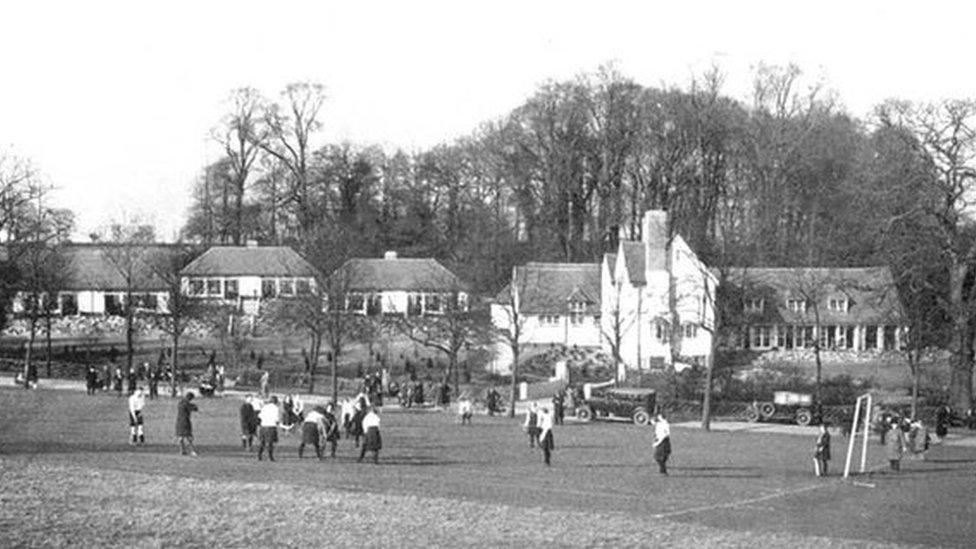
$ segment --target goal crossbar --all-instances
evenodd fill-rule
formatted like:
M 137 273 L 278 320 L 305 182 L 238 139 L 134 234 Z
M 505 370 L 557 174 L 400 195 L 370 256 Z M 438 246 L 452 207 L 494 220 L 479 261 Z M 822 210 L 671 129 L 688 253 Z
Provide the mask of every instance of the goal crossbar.
M 865 394 L 858 397 L 856 401 L 849 439 L 844 471 L 844 479 L 850 476 L 851 463 L 854 454 L 859 423 L 863 423 L 861 455 L 859 472 L 863 474 L 866 470 L 866 460 L 870 427 L 871 415 L 873 400 L 871 394 Z M 862 407 L 862 403 L 866 404 L 863 406 L 864 414 L 861 413 Z

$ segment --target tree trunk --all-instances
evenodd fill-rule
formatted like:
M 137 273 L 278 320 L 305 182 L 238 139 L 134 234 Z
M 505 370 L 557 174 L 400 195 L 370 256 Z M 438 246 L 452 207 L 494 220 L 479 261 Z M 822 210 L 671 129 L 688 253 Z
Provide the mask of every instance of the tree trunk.
M 133 369 L 134 341 L 134 313 L 132 309 L 132 293 L 127 291 L 126 296 L 125 310 L 126 316 L 126 323 L 125 327 L 126 333 L 126 343 L 127 367 L 126 376 Z
M 706 375 L 702 408 L 702 413 L 701 428 L 706 431 L 710 431 L 711 411 L 711 403 L 713 380 L 714 361 L 717 337 L 717 329 L 712 334 L 711 348 L 709 354 L 705 357 L 706 363 Z
M 308 390 L 309 395 L 314 393 L 314 378 L 320 353 L 321 341 L 321 336 L 313 334 L 310 341 L 309 364 L 308 375 L 309 373 Z
M 457 357 L 457 353 L 456 352 L 449 354 L 449 369 L 453 372 L 454 384 L 454 392 L 455 396 L 459 395 L 459 370 Z
M 180 336 L 174 329 L 174 333 L 172 337 L 172 349 L 171 372 L 171 396 L 175 396 L 176 394 L 178 368 L 177 370 L 178 362 L 179 342 Z
M 511 383 L 510 406 L 508 413 L 508 417 L 512 418 L 515 414 L 515 409 L 518 393 L 518 384 L 517 380 L 518 376 L 519 363 L 520 347 L 516 341 L 516 344 L 512 345 L 513 357 L 513 362 L 511 370 L 512 379 Z
M 32 369 L 32 354 L 33 348 L 36 338 L 36 319 L 31 318 L 30 323 L 29 340 L 25 352 L 24 379 L 24 388 L 30 389 L 30 381 Z
M 958 410 L 968 410 L 972 403 L 973 366 L 974 362 L 973 337 L 971 315 L 965 295 L 964 287 L 967 269 L 957 261 L 953 261 L 950 271 L 950 308 L 952 315 L 955 359 L 952 364 L 951 368 L 949 396 L 951 406 Z
M 340 349 L 333 347 L 332 352 L 333 357 L 332 364 L 331 380 L 332 384 L 332 402 L 336 407 L 338 404 L 338 377 L 337 372 L 340 354 Z
M 52 368 L 52 338 L 51 333 L 52 325 L 52 321 L 50 313 L 48 313 L 45 318 L 46 322 L 46 377 L 51 378 L 52 374 L 51 370 Z

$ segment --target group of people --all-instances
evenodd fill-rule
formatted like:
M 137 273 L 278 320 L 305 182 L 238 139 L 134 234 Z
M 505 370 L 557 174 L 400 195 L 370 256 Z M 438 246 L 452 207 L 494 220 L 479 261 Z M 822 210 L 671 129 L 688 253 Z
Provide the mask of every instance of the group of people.
M 280 403 L 277 396 L 262 397 L 255 394 L 246 396 L 240 407 L 240 420 L 242 448 L 251 451 L 255 437 L 259 444 L 257 458 L 262 461 L 266 451 L 269 460 L 274 461 L 274 448 L 279 440 L 279 429 L 289 432 L 297 425 L 301 425 L 301 440 L 298 450 L 299 458 L 303 457 L 306 446 L 310 446 L 321 461 L 327 449 L 330 457 L 335 458 L 341 428 L 345 430 L 347 438 L 354 438 L 356 447 L 360 447 L 360 462 L 368 451 L 373 453 L 373 461 L 377 463 L 382 444 L 379 429 L 380 422 L 377 407 L 371 405 L 367 395 L 362 393 L 356 397 L 342 404 L 340 415 L 336 417 L 336 407 L 332 402 L 306 410 L 304 405 L 296 396 L 288 395 Z

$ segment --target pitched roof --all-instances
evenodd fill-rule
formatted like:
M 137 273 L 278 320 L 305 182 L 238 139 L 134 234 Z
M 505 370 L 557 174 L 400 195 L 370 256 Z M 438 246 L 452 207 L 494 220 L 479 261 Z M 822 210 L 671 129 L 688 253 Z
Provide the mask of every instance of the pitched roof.
M 627 269 L 629 281 L 633 284 L 641 285 L 646 283 L 645 270 L 645 256 L 644 243 L 637 241 L 622 241 L 621 246 L 624 256 L 624 261 Z
M 133 274 L 133 289 L 141 291 L 164 291 L 168 288 L 165 282 L 151 266 L 166 254 L 178 253 L 180 248 L 174 245 L 156 244 L 123 245 L 107 244 L 66 244 L 63 249 L 69 260 L 70 271 L 64 290 L 71 291 L 122 291 L 128 289 L 123 273 L 129 268 L 125 266 L 131 262 Z
M 213 246 L 183 269 L 183 276 L 266 276 L 309 277 L 315 275 L 315 268 L 290 247 Z
M 761 268 L 733 269 L 728 273 L 726 282 L 737 287 L 744 299 L 764 299 L 763 312 L 747 313 L 746 319 L 751 323 L 814 324 L 815 316 L 812 307 L 808 305 L 806 312 L 791 311 L 787 305 L 787 300 L 817 301 L 821 325 L 886 324 L 895 324 L 903 321 L 903 312 L 891 271 L 886 267 L 866 267 L 862 268 Z M 829 310 L 830 299 L 849 299 L 849 307 L 846 312 Z
M 570 301 L 581 301 L 588 304 L 587 311 L 599 312 L 601 308 L 601 265 L 597 263 L 578 264 L 560 263 L 537 263 L 533 262 L 516 268 L 515 276 L 520 290 L 520 311 L 524 314 L 567 314 Z M 503 303 L 510 303 L 510 284 L 496 295 L 496 301 Z
M 353 258 L 344 263 L 336 273 L 343 273 L 349 276 L 349 289 L 356 291 L 445 291 L 466 290 L 466 285 L 453 273 L 433 258 Z

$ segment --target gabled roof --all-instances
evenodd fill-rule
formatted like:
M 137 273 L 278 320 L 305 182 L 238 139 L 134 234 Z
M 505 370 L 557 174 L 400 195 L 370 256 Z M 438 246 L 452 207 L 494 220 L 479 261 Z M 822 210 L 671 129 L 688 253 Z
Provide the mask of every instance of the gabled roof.
M 624 260 L 630 282 L 635 285 L 642 285 L 646 283 L 645 270 L 645 256 L 644 243 L 637 241 L 622 241 L 621 246 L 624 256 Z
M 601 308 L 601 265 L 597 263 L 578 264 L 558 263 L 538 263 L 533 262 L 515 268 L 515 275 L 520 293 L 520 312 L 524 314 L 566 314 L 569 310 L 569 303 L 574 301 L 587 303 L 587 312 L 599 312 Z M 510 283 L 496 295 L 496 301 L 505 304 L 510 303 Z
M 453 273 L 433 258 L 355 258 L 347 261 L 337 272 L 349 277 L 349 291 L 409 291 L 413 292 L 434 291 L 444 292 L 453 291 L 466 291 L 466 285 Z
M 808 305 L 805 313 L 788 310 L 787 300 L 806 300 L 816 298 L 821 325 L 882 324 L 895 324 L 903 321 L 903 312 L 891 272 L 887 267 L 866 267 L 862 268 L 761 268 L 733 269 L 727 274 L 726 283 L 736 286 L 744 299 L 764 299 L 764 307 L 762 313 L 749 313 L 745 318 L 752 324 L 766 323 L 773 324 L 814 324 L 815 318 L 812 306 Z M 829 310 L 830 299 L 849 300 L 849 308 L 847 312 Z
M 181 273 L 185 276 L 256 276 L 279 277 L 308 277 L 315 276 L 315 269 L 302 257 L 289 247 L 213 246 L 188 265 Z

